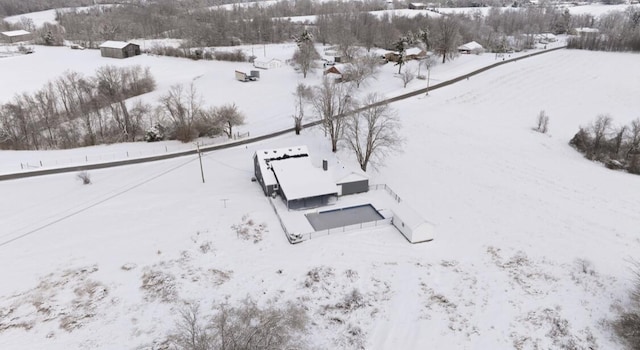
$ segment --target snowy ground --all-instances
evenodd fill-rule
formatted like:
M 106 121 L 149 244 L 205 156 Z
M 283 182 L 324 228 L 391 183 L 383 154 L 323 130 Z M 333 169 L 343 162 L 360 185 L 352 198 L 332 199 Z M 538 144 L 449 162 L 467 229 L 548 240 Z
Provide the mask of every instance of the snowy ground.
M 640 178 L 586 160 L 566 144 L 581 125 L 587 125 L 600 113 L 609 113 L 620 125 L 637 117 L 640 74 L 639 55 L 561 50 L 497 68 L 430 94 L 393 104 L 403 122 L 404 151 L 387 159 L 386 167 L 371 172 L 371 183 L 386 183 L 423 216 L 437 224 L 436 241 L 412 246 L 392 227 L 317 238 L 294 246 L 287 243 L 271 207 L 257 184 L 252 183 L 252 153 L 257 149 L 306 144 L 315 157 L 357 166 L 346 150 L 331 156 L 328 143 L 319 129 L 205 155 L 203 162 L 206 181 L 203 185 L 195 156 L 91 172 L 92 185 L 83 186 L 72 173 L 1 182 L 0 226 L 0 349 L 152 349 L 162 342 L 171 329 L 182 300 L 199 300 L 207 307 L 228 297 L 233 302 L 249 295 L 261 303 L 293 301 L 306 306 L 312 319 L 309 342 L 322 349 L 422 349 L 556 349 L 575 348 L 620 349 L 606 324 L 627 301 L 630 274 L 628 261 L 640 248 Z M 161 73 L 163 65 L 153 66 L 161 87 L 196 77 L 202 88 L 215 88 L 217 63 L 184 61 L 183 75 Z M 265 131 L 285 120 L 285 107 L 273 102 L 260 106 L 265 113 L 250 112 L 248 128 Z M 65 50 L 70 62 L 86 55 L 75 67 L 89 73 L 102 62 L 94 52 Z M 443 65 L 440 78 L 476 65 L 467 60 L 492 58 L 485 55 L 459 57 L 461 65 Z M 532 131 L 537 113 L 543 109 L 550 115 L 550 134 L 544 135 Z M 288 95 L 298 77 L 291 71 L 280 91 L 273 91 L 275 98 Z M 166 62 L 172 59 L 141 56 L 137 62 Z M 30 85 L 16 81 L 20 89 L 41 86 L 34 77 Z M 238 227 L 252 234 L 247 241 L 238 237 Z M 1 152 L 3 166 L 15 153 Z M 250 86 L 257 88 L 269 78 Z
M 36 91 L 49 81 L 53 80 L 70 70 L 92 77 L 97 68 L 107 65 L 125 66 L 138 65 L 149 68 L 157 81 L 157 90 L 139 97 L 145 101 L 156 106 L 160 97 L 165 94 L 172 85 L 181 84 L 187 86 L 193 82 L 203 99 L 205 105 L 215 106 L 234 102 L 246 116 L 246 125 L 238 127 L 238 131 L 255 136 L 292 127 L 292 115 L 294 111 L 293 91 L 298 83 L 317 85 L 321 80 L 324 72 L 320 66 L 305 79 L 290 66 L 269 70 L 261 70 L 261 77 L 259 82 L 245 83 L 235 81 L 234 70 L 248 71 L 255 68 L 249 63 L 238 63 L 214 61 L 195 61 L 177 58 L 144 55 L 122 60 L 101 57 L 98 50 L 72 50 L 66 47 L 35 46 L 35 54 L 1 58 L 0 74 L 13 84 L 0 84 L 0 103 L 6 103 L 17 93 Z M 9 152 L 0 152 L 0 173 L 11 173 L 32 169 L 57 167 L 78 163 L 92 163 L 159 154 L 193 148 L 193 144 L 170 142 L 162 144 L 121 144 L 82 149 L 78 151 L 66 151 L 34 152 L 29 151 Z M 450 79 L 496 62 L 498 58 L 493 54 L 488 53 L 480 55 L 461 55 L 453 61 L 436 65 L 429 76 L 431 85 Z M 405 89 L 401 80 L 396 75 L 398 67 L 390 63 L 383 66 L 376 79 L 367 81 L 359 95 L 374 91 L 389 97 L 426 87 L 426 80 L 413 79 Z M 216 49 L 221 50 L 243 49 L 246 54 L 280 59 L 284 62 L 292 56 L 296 45 L 288 44 L 252 45 Z M 406 64 L 403 68 L 418 72 L 417 61 Z M 510 57 L 517 57 L 537 50 L 513 54 Z M 221 141 L 208 139 L 200 141 L 207 144 Z M 323 53 L 325 48 L 318 44 L 318 51 Z M 553 45 L 563 45 L 561 40 Z M 427 74 L 422 67 L 421 75 Z

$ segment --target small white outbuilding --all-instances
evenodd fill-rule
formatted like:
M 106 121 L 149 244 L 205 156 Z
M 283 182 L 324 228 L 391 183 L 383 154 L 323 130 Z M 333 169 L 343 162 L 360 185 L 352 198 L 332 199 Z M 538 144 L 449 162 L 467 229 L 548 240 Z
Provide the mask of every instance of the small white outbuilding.
M 264 58 L 262 59 L 256 58 L 253 63 L 255 68 L 266 69 L 271 69 L 280 68 L 282 65 L 282 61 L 278 59 L 274 59 Z
M 403 202 L 400 202 L 390 209 L 393 214 L 392 223 L 405 237 L 410 243 L 416 243 L 427 242 L 433 240 L 435 235 L 435 225 L 424 219 L 417 213 Z

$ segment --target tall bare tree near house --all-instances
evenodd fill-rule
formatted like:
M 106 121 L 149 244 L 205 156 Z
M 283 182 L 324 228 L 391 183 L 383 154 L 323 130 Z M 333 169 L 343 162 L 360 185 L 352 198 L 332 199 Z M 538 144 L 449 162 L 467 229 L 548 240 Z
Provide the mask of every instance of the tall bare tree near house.
M 353 109 L 353 105 L 355 101 L 352 100 L 353 85 L 349 83 L 338 83 L 331 79 L 325 77 L 319 86 L 314 87 L 313 91 L 312 106 L 317 117 L 322 120 L 322 124 L 326 134 L 330 135 L 332 152 L 337 152 L 338 147 L 338 143 L 342 136 L 345 123 L 344 116 Z
M 353 151 L 362 170 L 366 171 L 370 163 L 372 166 L 380 165 L 385 156 L 391 152 L 399 150 L 403 140 L 397 131 L 400 129 L 400 123 L 396 113 L 387 103 L 381 103 L 383 98 L 374 93 L 368 95 L 362 103 L 365 106 L 370 106 L 363 110 L 348 116 L 346 125 L 344 138 L 349 148 Z
M 305 29 L 300 36 L 294 37 L 294 41 L 295 40 L 298 47 L 295 52 L 293 58 L 294 61 L 298 66 L 303 75 L 305 79 L 307 75 L 313 68 L 314 60 L 320 57 L 318 53 L 315 48 L 313 41 L 313 34 L 309 32 Z
M 380 58 L 374 54 L 367 54 L 355 57 L 352 61 L 347 64 L 344 70 L 343 76 L 343 80 L 353 82 L 358 89 L 367 79 L 371 78 L 375 79 L 379 69 L 379 64 Z
M 241 113 L 235 103 L 231 103 L 215 108 L 215 119 L 218 123 L 223 131 L 229 138 L 233 138 L 233 127 L 244 124 L 245 117 L 243 113 Z
M 183 142 L 188 142 L 194 139 L 197 135 L 195 128 L 195 123 L 202 113 L 202 100 L 192 82 L 187 89 L 182 85 L 173 85 L 165 95 L 161 96 L 160 101 L 163 108 L 164 112 L 172 122 L 173 126 L 174 137 Z
M 449 16 L 442 16 L 437 19 L 435 29 L 433 44 L 434 49 L 438 54 L 442 56 L 442 64 L 447 60 L 451 59 L 457 55 L 457 48 L 461 42 L 461 37 L 459 32 L 460 28 L 460 24 L 457 18 Z
M 295 112 L 293 116 L 294 122 L 294 127 L 296 135 L 299 135 L 302 128 L 302 123 L 304 116 L 305 110 L 305 106 L 310 99 L 313 95 L 313 90 L 308 86 L 302 83 L 299 83 L 296 88 L 295 92 L 293 93 L 295 101 Z

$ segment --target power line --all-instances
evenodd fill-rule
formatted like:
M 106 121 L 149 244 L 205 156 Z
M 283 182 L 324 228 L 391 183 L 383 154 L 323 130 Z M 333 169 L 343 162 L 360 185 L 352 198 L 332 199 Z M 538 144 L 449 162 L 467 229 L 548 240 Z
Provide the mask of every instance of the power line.
M 2 242 L 0 242 L 0 247 L 2 247 L 25 237 L 33 234 L 43 229 L 51 226 L 85 211 L 108 201 L 154 180 L 188 164 L 194 161 L 196 159 L 191 159 L 179 165 L 162 172 L 156 175 L 141 182 L 114 194 L 107 197 L 97 202 L 86 207 L 82 208 L 64 216 L 46 224 L 40 226 L 16 237 L 10 239 Z

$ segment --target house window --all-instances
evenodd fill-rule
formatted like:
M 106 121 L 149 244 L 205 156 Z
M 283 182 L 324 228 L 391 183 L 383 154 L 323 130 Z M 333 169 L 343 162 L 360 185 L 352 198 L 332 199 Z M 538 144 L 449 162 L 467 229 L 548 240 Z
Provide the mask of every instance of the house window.
M 273 187 L 274 191 L 278 191 L 279 189 L 279 185 L 277 184 L 276 183 Z

